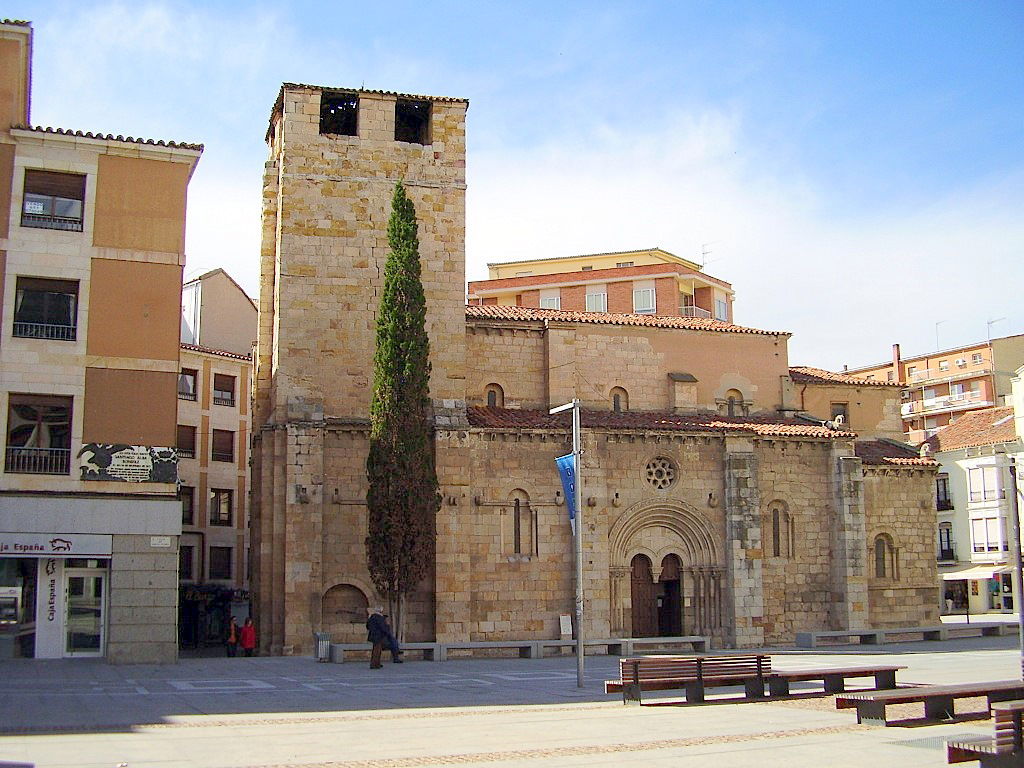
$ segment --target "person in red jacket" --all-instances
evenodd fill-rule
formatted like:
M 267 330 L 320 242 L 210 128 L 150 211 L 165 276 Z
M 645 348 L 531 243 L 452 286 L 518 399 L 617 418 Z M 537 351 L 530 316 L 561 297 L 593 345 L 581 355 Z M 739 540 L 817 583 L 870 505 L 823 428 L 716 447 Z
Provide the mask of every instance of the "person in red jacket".
M 244 625 L 241 629 L 240 634 L 239 644 L 243 650 L 246 657 L 253 656 L 256 645 L 256 631 L 251 617 L 245 619 Z

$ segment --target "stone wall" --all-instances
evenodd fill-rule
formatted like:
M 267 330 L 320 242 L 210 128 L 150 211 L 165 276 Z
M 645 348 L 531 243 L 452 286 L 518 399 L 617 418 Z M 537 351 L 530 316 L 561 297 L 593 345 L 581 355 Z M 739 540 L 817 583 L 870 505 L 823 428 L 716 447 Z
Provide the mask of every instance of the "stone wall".
M 151 536 L 136 534 L 115 534 L 112 538 L 112 548 L 110 572 L 107 659 L 112 663 L 136 663 L 159 664 L 176 662 L 178 657 L 177 629 L 178 609 L 178 565 L 177 546 L 157 549 L 151 546 Z

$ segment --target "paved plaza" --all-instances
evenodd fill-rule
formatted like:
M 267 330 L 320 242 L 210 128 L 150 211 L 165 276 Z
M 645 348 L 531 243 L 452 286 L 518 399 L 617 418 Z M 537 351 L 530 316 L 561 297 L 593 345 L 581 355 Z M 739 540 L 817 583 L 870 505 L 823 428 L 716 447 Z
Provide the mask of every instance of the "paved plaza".
M 68 660 L 2 662 L 0 668 L 0 766 L 95 768 L 175 766 L 290 768 L 401 768 L 417 766 L 681 766 L 907 766 L 945 766 L 944 738 L 992 734 L 992 721 L 967 710 L 950 723 L 923 724 L 919 705 L 890 728 L 858 726 L 852 710 L 835 711 L 832 698 L 819 694 L 820 685 L 797 686 L 793 699 L 751 703 L 722 701 L 737 689 L 726 689 L 703 705 L 669 705 L 682 695 L 666 691 L 652 706 L 630 707 L 603 692 L 602 681 L 617 675 L 616 657 L 587 656 L 585 689 L 577 689 L 575 658 L 567 656 L 543 659 L 462 659 L 439 663 L 415 660 L 370 671 L 366 663 L 319 664 L 308 658 L 191 658 L 173 666 L 112 666 L 100 661 Z M 879 662 L 907 665 L 899 681 L 929 683 L 1006 679 L 1019 675 L 1019 652 L 1015 636 L 818 650 L 770 649 L 776 668 Z

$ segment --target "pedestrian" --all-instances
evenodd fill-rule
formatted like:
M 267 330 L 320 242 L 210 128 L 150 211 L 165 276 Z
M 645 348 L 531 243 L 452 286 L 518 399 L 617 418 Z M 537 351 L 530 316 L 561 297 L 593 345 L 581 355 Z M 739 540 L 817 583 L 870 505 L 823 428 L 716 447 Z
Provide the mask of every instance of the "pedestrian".
M 241 628 L 239 641 L 246 657 L 253 656 L 256 645 L 256 631 L 251 616 L 245 619 L 243 627 Z
M 948 590 L 945 594 L 945 599 L 946 613 L 950 615 L 953 611 L 954 605 L 954 600 L 952 591 Z
M 226 650 L 228 658 L 237 656 L 237 650 L 239 638 L 239 630 L 235 616 L 231 616 L 226 638 Z
M 372 643 L 370 666 L 371 670 L 381 668 L 381 659 L 382 651 L 385 646 L 391 651 L 393 663 L 402 663 L 400 656 L 402 652 L 384 614 L 382 607 L 367 607 L 368 618 L 366 624 L 368 632 L 368 641 Z

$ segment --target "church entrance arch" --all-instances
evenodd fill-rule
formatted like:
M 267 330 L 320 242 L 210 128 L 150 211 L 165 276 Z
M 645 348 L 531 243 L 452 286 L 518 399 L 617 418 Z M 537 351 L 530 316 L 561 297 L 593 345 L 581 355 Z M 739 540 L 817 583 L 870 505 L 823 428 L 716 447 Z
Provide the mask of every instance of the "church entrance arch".
M 673 636 L 691 634 L 718 635 L 722 627 L 723 572 L 717 539 L 708 522 L 688 506 L 672 499 L 639 503 L 625 511 L 612 527 L 609 535 L 611 565 L 612 631 L 619 636 Z

